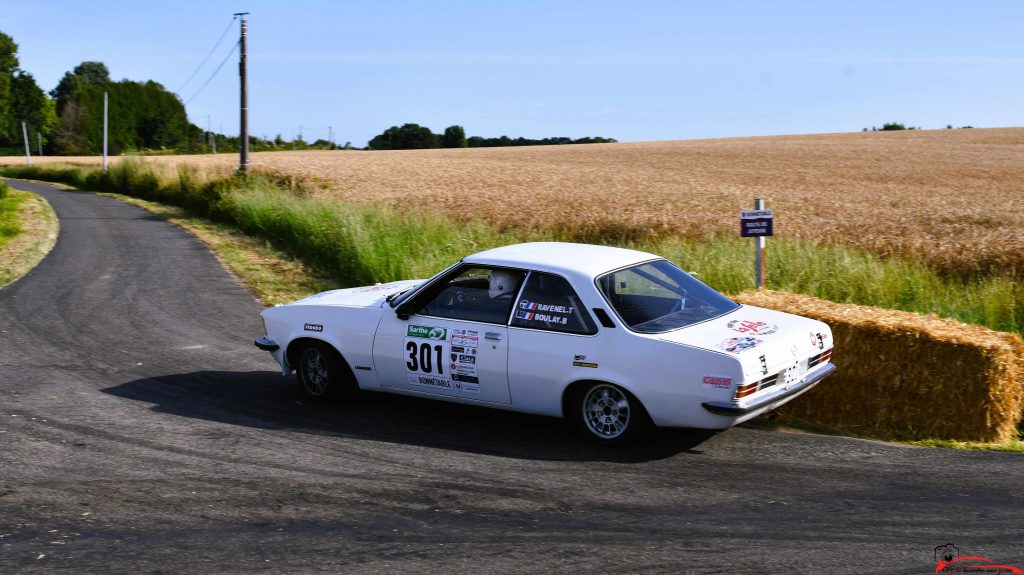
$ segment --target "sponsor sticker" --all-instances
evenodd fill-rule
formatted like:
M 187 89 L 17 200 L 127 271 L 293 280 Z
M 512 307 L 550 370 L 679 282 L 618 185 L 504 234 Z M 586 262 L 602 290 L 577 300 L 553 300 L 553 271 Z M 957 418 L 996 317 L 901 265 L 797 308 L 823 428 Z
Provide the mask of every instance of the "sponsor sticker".
M 746 320 L 733 320 L 727 323 L 728 328 L 741 333 L 755 335 L 769 335 L 778 332 L 777 325 L 754 321 Z
M 407 327 L 407 337 L 412 338 L 422 338 L 436 340 L 447 340 L 447 332 L 446 328 L 426 326 L 411 325 Z
M 460 348 L 473 348 L 473 353 L 474 353 L 479 344 L 479 331 L 477 330 L 452 328 L 451 330 L 451 345 Z
M 702 384 L 711 386 L 712 388 L 721 389 L 727 389 L 731 388 L 733 380 L 731 378 L 715 376 L 705 375 L 702 379 Z
M 475 383 L 464 382 L 455 380 L 451 383 L 453 383 L 453 389 L 458 392 L 464 393 L 475 394 L 479 394 L 480 390 L 479 384 Z
M 572 365 L 578 367 L 593 368 L 598 368 L 598 364 L 590 362 L 574 361 Z
M 764 341 L 750 337 L 736 337 L 734 338 L 730 338 L 716 345 L 717 348 L 730 353 L 734 353 L 738 354 L 746 350 L 751 349 L 762 343 Z
M 477 330 L 414 325 L 409 325 L 404 342 L 407 380 L 412 385 L 470 393 L 479 393 L 479 385 L 476 356 L 479 334 Z
M 451 381 L 446 378 L 412 373 L 408 373 L 407 376 L 408 380 L 411 384 L 438 389 L 451 389 L 452 387 Z
M 324 328 L 323 325 L 307 323 L 303 325 L 305 331 L 318 332 L 323 332 Z

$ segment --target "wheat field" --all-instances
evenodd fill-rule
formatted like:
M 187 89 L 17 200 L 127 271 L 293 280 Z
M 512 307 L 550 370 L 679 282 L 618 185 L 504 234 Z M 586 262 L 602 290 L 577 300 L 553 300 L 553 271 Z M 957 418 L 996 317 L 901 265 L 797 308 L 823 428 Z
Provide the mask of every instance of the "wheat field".
M 412 211 L 443 214 L 455 220 L 481 219 L 500 229 L 546 229 L 583 241 L 643 239 L 672 235 L 701 239 L 721 234 L 738 235 L 738 211 L 752 208 L 754 198 L 763 198 L 776 213 L 775 235 L 921 260 L 941 271 L 965 278 L 991 274 L 1017 278 L 1024 276 L 1024 227 L 1017 219 L 1024 211 L 1024 128 L 1005 128 L 833 134 L 610 144 L 449 150 L 264 152 L 250 155 L 253 170 L 295 180 L 307 193 L 339 202 L 372 202 Z M 153 156 L 146 160 L 169 167 L 182 165 L 227 174 L 237 163 L 237 155 L 213 156 Z M 98 158 L 34 158 L 36 162 L 98 163 Z M 0 159 L 0 164 L 25 162 L 17 157 Z

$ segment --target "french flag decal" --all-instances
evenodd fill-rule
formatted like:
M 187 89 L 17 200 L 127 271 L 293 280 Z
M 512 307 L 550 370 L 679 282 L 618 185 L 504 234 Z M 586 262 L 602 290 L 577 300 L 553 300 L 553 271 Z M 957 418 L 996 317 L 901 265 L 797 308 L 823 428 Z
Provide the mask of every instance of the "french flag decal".
M 520 308 L 524 310 L 535 310 L 538 304 L 535 302 L 531 302 L 527 300 L 523 300 L 520 304 Z M 528 319 L 527 317 L 523 319 Z
M 528 320 L 532 320 L 535 313 L 531 312 L 519 312 L 517 316 L 521 319 Z

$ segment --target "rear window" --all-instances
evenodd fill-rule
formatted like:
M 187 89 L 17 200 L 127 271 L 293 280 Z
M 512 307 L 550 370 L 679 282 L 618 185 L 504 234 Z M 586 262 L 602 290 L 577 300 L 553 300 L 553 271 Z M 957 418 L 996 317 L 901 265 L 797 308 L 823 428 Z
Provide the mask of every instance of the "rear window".
M 598 288 L 626 325 L 632 330 L 643 333 L 659 333 L 684 327 L 720 316 L 737 309 L 739 305 L 725 297 L 669 262 L 662 260 L 638 265 L 599 276 L 597 282 Z

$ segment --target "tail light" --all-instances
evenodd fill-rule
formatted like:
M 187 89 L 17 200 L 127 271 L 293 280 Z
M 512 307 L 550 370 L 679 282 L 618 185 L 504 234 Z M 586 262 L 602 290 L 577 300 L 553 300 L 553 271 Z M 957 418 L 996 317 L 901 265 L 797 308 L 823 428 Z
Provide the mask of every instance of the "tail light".
M 808 361 L 808 369 L 812 368 L 816 366 L 827 362 L 831 360 L 832 354 L 833 349 L 828 349 L 817 355 L 811 357 Z
M 738 400 L 742 398 L 753 394 L 761 390 L 774 386 L 777 382 L 779 374 L 775 374 L 754 382 L 738 386 L 735 391 L 733 400 Z

